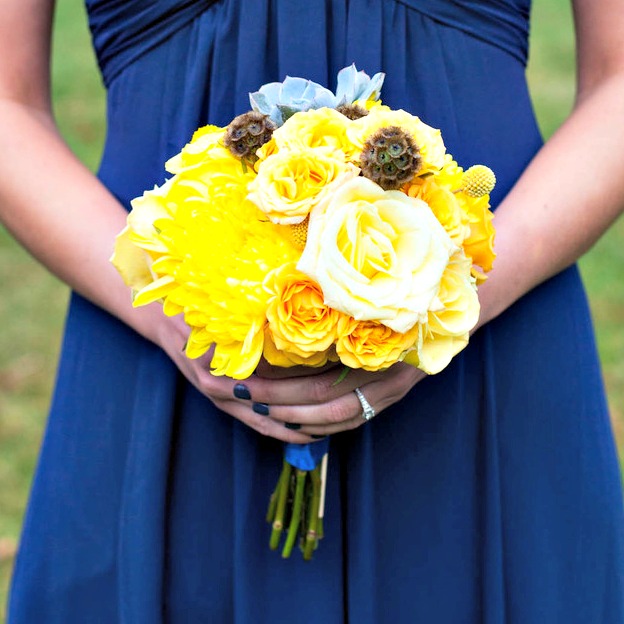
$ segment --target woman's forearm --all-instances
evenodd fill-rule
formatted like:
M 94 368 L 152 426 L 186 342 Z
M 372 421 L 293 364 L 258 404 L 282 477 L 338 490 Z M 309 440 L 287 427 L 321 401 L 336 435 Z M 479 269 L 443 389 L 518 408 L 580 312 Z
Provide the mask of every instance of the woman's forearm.
M 0 218 L 9 230 L 40 262 L 75 290 L 124 321 L 149 339 L 156 340 L 156 326 L 163 316 L 157 305 L 139 310 L 132 309 L 129 291 L 109 261 L 115 236 L 125 225 L 126 213 L 124 209 L 91 172 L 82 165 L 61 139 L 52 121 L 45 112 L 8 99 L 1 99 L 0 104 Z

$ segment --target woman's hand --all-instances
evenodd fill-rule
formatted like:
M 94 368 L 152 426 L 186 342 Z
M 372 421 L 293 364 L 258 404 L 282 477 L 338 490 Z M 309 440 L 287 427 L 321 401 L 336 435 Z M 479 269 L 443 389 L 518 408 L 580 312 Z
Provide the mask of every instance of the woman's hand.
M 285 442 L 308 443 L 331 434 L 357 428 L 366 422 L 362 415 L 362 407 L 354 391 L 358 386 L 377 414 L 404 397 L 415 384 L 426 376 L 423 372 L 407 364 L 399 363 L 384 371 L 374 373 L 360 370 L 350 370 L 344 379 L 340 380 L 343 370 L 342 365 L 333 365 L 319 369 L 299 367 L 292 369 L 277 369 L 263 365 L 251 378 L 242 381 L 211 375 L 210 370 L 211 352 L 195 360 L 187 358 L 182 349 L 190 332 L 181 317 L 163 318 L 158 334 L 158 342 L 188 380 L 220 409 L 262 434 Z
M 356 428 L 365 423 L 362 406 L 354 391 L 358 387 L 378 415 L 385 409 L 402 399 L 414 385 L 426 377 L 425 373 L 407 364 L 398 363 L 383 371 L 371 372 L 360 370 L 349 370 L 347 376 L 341 379 L 344 369 L 340 365 L 317 374 L 281 379 L 265 379 L 255 375 L 241 383 L 249 392 L 252 400 L 252 410 L 263 413 L 281 427 L 311 436 L 321 437 Z

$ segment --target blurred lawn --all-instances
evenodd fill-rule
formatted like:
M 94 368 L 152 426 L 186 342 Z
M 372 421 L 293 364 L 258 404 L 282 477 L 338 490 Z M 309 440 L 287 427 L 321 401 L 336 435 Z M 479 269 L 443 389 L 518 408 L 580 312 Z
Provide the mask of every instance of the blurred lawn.
M 0 308 L 0 322 L 3 330 L 0 336 L 0 489 L 2 496 L 0 520 L 0 622 L 4 621 L 3 612 L 9 575 L 43 426 L 53 378 L 67 296 L 67 289 L 37 265 L 0 229 L 0 277 L 5 295 Z M 103 92 L 89 47 L 88 29 L 80 0 L 59 0 L 53 64 L 55 107 L 62 132 L 79 157 L 93 169 L 97 166 L 103 138 Z M 624 220 L 620 221 L 581 262 L 597 326 L 598 339 L 615 427 L 619 437 L 621 454 L 624 455 L 624 333 L 620 319 L 624 318 L 624 287 L 621 276 L 624 259 Z M 545 135 L 550 135 L 571 108 L 573 92 L 573 41 L 568 0 L 535 0 L 533 16 L 534 27 L 529 72 L 539 119 Z

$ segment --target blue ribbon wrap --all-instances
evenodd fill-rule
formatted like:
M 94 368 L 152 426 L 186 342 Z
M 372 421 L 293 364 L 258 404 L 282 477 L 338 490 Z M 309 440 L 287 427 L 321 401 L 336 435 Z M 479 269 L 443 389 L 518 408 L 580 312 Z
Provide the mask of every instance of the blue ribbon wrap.
M 317 442 L 306 444 L 285 443 L 285 459 L 292 466 L 301 470 L 311 471 L 318 466 L 322 459 L 329 449 L 329 436 Z

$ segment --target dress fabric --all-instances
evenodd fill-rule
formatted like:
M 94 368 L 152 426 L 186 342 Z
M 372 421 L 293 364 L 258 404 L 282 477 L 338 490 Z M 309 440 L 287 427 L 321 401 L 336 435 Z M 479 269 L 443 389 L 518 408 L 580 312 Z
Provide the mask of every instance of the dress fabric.
M 268 548 L 269 527 L 263 522 L 266 504 L 281 467 L 282 443 L 263 438 L 220 411 L 186 383 L 159 349 L 77 295 L 71 301 L 57 383 L 16 564 L 10 603 L 10 624 L 222 624 L 414 624 L 624 624 L 624 522 L 620 478 L 587 304 L 577 269 L 573 266 L 534 290 L 472 338 L 470 344 L 445 371 L 420 383 L 401 401 L 358 430 L 331 438 L 325 538 L 310 564 L 295 554 L 286 562 Z M 196 128 L 208 122 L 222 125 L 249 108 L 247 93 L 287 75 L 306 77 L 334 89 L 337 70 L 352 63 L 368 73 L 387 72 L 381 98 L 391 107 L 406 109 L 442 131 L 447 147 L 462 166 L 484 162 L 497 172 L 496 206 L 542 143 L 524 82 L 530 0 L 86 0 L 96 49 L 108 93 L 108 134 L 99 177 L 124 204 L 165 179 L 163 163 L 188 141 Z

